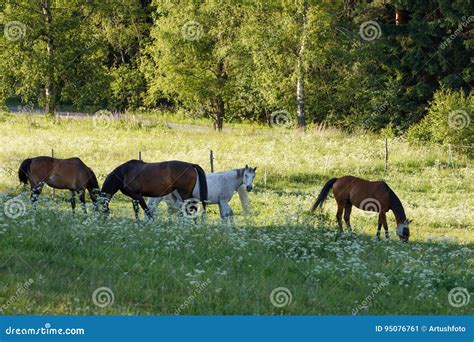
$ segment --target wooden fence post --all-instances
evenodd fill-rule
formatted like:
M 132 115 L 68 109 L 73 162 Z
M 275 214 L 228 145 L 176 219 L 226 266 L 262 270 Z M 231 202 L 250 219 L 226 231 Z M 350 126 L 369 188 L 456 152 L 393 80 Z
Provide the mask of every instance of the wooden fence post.
M 51 157 L 54 158 L 54 149 L 51 149 Z M 53 187 L 53 202 L 55 199 L 55 190 Z
M 140 150 L 138 154 L 138 158 L 141 162 L 142 160 L 142 154 Z
M 267 168 L 268 167 L 264 166 L 264 185 L 266 188 L 267 180 Z
M 210 163 L 211 173 L 215 172 L 214 171 L 214 159 L 213 150 L 210 150 Z
M 389 170 L 388 169 L 388 140 L 386 136 L 385 138 L 385 171 Z
M 453 166 L 452 155 L 452 153 L 451 144 L 448 144 L 448 165 Z

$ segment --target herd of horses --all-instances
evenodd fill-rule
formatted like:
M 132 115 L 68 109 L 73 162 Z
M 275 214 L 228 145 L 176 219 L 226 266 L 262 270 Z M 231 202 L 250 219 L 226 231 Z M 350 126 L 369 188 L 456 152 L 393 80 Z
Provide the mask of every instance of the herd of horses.
M 139 160 L 131 160 L 115 168 L 106 178 L 101 189 L 93 171 L 79 158 L 60 159 L 44 156 L 25 159 L 21 164 L 18 171 L 20 183 L 30 184 L 32 204 L 35 208 L 44 184 L 57 189 L 66 189 L 70 191 L 71 197 L 70 201 L 73 212 L 76 206 L 76 193 L 86 213 L 86 191 L 88 192 L 95 209 L 109 214 L 109 204 L 113 196 L 119 191 L 132 199 L 135 216 L 139 219 L 139 205 L 149 219 L 154 217 L 153 208 L 163 200 L 168 203 L 170 209 L 179 210 L 192 203 L 192 212 L 196 211 L 196 201 L 201 202 L 205 214 L 206 204 L 219 204 L 221 219 L 232 219 L 233 212 L 228 202 L 237 190 L 245 210 L 248 206 L 247 192 L 251 192 L 257 168 L 248 167 L 217 173 L 206 174 L 200 165 L 181 161 L 170 161 L 149 163 Z M 381 227 L 384 227 L 386 239 L 389 237 L 386 214 L 389 210 L 393 211 L 397 224 L 396 233 L 402 242 L 408 242 L 410 234 L 409 223 L 401 201 L 384 181 L 369 181 L 351 176 L 346 176 L 339 178 L 332 178 L 326 182 L 311 209 L 312 213 L 326 200 L 331 188 L 338 207 L 336 216 L 340 234 L 342 230 L 342 217 L 347 225 L 347 231 L 351 232 L 350 218 L 352 206 L 368 211 L 378 212 L 377 238 L 380 238 Z M 147 205 L 143 197 L 150 197 Z

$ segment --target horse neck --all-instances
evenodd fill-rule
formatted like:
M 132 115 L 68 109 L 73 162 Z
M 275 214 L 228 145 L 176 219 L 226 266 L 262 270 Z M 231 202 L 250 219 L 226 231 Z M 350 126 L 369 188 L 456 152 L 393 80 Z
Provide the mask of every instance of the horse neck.
M 89 176 L 87 185 L 87 189 L 90 193 L 95 189 L 101 190 L 100 189 L 100 188 L 96 177 L 94 173 L 93 174 L 92 170 Z
M 240 186 L 243 184 L 243 169 L 235 169 L 231 170 L 215 174 L 213 174 L 221 179 L 217 182 L 224 182 L 228 185 L 232 185 L 232 187 L 234 191 Z
M 390 189 L 389 188 L 389 193 L 390 205 L 395 217 L 397 224 L 403 223 L 406 219 L 406 215 L 402 204 L 397 195 Z
M 107 194 L 111 197 L 119 190 L 121 185 L 118 176 L 113 172 L 108 176 L 104 182 L 101 192 Z
M 234 191 L 243 184 L 243 178 L 245 170 L 246 169 L 236 169 L 232 171 L 237 173 L 235 174 L 237 175 L 232 174 L 233 178 L 234 186 Z

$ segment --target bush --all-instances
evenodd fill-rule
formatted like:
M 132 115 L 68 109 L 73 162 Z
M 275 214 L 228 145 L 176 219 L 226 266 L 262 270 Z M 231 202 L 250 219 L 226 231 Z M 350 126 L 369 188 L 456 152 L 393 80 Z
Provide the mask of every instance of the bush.
M 468 96 L 462 91 L 442 90 L 436 92 L 433 99 L 430 104 L 427 115 L 418 123 L 410 127 L 407 133 L 408 140 L 419 142 L 431 142 L 445 144 L 472 145 L 474 137 L 474 124 L 472 121 L 472 113 L 474 106 L 474 102 L 473 91 Z

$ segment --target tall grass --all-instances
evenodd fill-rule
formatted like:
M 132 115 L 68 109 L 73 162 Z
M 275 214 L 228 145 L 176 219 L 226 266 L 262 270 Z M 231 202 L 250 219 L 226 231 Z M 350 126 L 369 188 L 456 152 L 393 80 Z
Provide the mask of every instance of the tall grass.
M 384 170 L 384 137 L 366 133 L 347 135 L 331 128 L 322 132 L 310 128 L 306 133 L 248 125 L 233 125 L 229 131 L 218 133 L 211 130 L 170 128 L 160 117 L 147 116 L 147 122 L 138 123 L 129 117 L 117 118 L 101 125 L 89 118 L 62 118 L 54 122 L 41 117 L 1 114 L 0 119 L 1 207 L 14 196 L 25 203 L 24 215 L 17 218 L 0 215 L 0 277 L 0 305 L 4 306 L 26 280 L 32 278 L 34 283 L 3 310 L 7 313 L 212 314 L 352 314 L 367 314 L 472 313 L 472 304 L 457 308 L 448 304 L 448 292 L 455 286 L 467 287 L 472 293 L 474 223 L 472 189 L 473 172 L 471 160 L 454 152 L 454 167 L 448 164 L 447 151 L 440 145 L 413 147 L 401 139 L 389 139 L 389 170 Z M 175 218 L 169 220 L 163 207 L 157 222 L 134 221 L 130 200 L 121 194 L 111 201 L 112 216 L 106 220 L 92 213 L 71 215 L 65 191 L 57 191 L 54 201 L 50 189 L 45 190 L 36 211 L 31 209 L 25 189 L 19 186 L 16 172 L 23 158 L 50 154 L 53 147 L 56 157 L 78 156 L 95 171 L 101 184 L 111 169 L 141 153 L 145 161 L 182 160 L 199 163 L 209 172 L 209 149 L 214 150 L 216 171 L 252 165 L 258 167 L 254 193 L 250 193 L 253 215 L 244 216 L 237 198 L 231 201 L 237 219 L 234 226 L 221 224 L 216 207 L 210 207 L 208 222 L 195 224 Z M 395 237 L 393 216 L 388 214 L 392 240 L 375 242 L 376 217 L 354 210 L 352 222 L 355 234 L 335 240 L 335 206 L 331 198 L 317 216 L 308 215 L 308 210 L 326 179 L 349 174 L 371 179 L 385 179 L 402 200 L 409 218 L 413 218 L 411 242 L 403 246 Z M 102 286 L 110 287 L 115 295 L 114 303 L 104 308 L 97 307 L 91 299 L 94 290 Z M 281 308 L 273 305 L 268 296 L 276 287 L 287 287 L 292 295 L 292 303 Z

